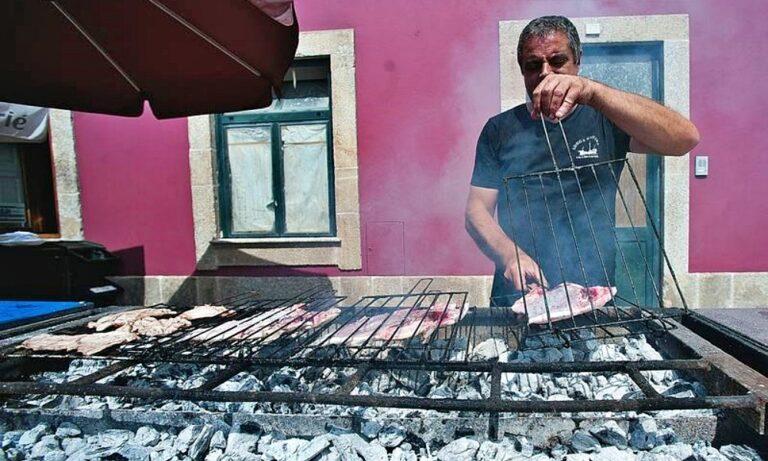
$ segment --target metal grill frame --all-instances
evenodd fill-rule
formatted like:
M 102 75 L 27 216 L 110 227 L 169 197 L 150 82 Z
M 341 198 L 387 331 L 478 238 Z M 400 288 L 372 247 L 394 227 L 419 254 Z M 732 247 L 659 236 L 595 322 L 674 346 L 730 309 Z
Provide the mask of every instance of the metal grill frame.
M 167 358 L 136 355 L 103 354 L 92 358 L 109 358 L 117 361 L 86 376 L 61 384 L 50 384 L 20 380 L 24 370 L 42 371 L 80 356 L 69 355 L 8 353 L 13 344 L 24 338 L 6 339 L 0 364 L 0 397 L 48 394 L 224 402 L 311 403 L 325 405 L 402 408 L 476 412 L 488 416 L 490 437 L 497 437 L 499 415 L 506 413 L 566 413 L 620 411 L 647 411 L 681 409 L 718 409 L 739 411 L 754 429 L 764 432 L 768 379 L 732 359 L 727 363 L 741 374 L 734 377 L 731 371 L 722 369 L 724 353 L 718 350 L 702 355 L 697 352 L 706 347 L 688 344 L 694 342 L 707 343 L 672 320 L 666 320 L 674 329 L 663 329 L 662 341 L 683 341 L 693 348 L 685 358 L 655 361 L 558 362 L 554 363 L 503 363 L 496 361 L 472 361 L 384 360 L 360 357 L 350 357 L 331 360 L 308 357 L 291 357 L 279 359 L 266 359 L 243 357 L 230 360 L 203 360 L 196 356 Z M 505 373 L 626 373 L 642 392 L 642 398 L 622 400 L 575 400 L 563 401 L 511 400 L 502 397 L 501 376 Z M 399 397 L 384 395 L 354 395 L 353 390 L 371 370 L 399 370 L 486 373 L 490 381 L 490 395 L 477 400 L 441 399 L 418 397 Z M 306 367 L 354 367 L 355 371 L 335 393 L 290 392 L 248 392 L 216 391 L 217 387 L 242 371 L 258 368 L 272 369 L 279 366 Z M 96 383 L 134 365 L 163 362 L 188 363 L 221 363 L 224 367 L 195 389 L 154 387 L 144 388 Z M 729 384 L 716 383 L 706 386 L 710 396 L 696 398 L 673 398 L 659 395 L 640 371 L 675 370 L 698 377 L 706 385 L 710 376 L 727 376 Z M 58 325 L 60 330 L 84 325 L 97 315 Z M 440 292 L 428 292 L 429 283 L 419 291 L 415 291 L 419 285 L 403 296 L 440 295 Z M 338 297 L 325 297 L 323 302 L 332 307 L 338 303 Z M 301 297 L 282 300 L 285 305 Z M 363 297 L 369 301 L 381 297 Z M 604 324 L 594 328 L 609 329 Z
M 648 258 L 644 252 L 624 194 L 620 187 L 614 167 L 619 165 L 628 171 L 658 245 L 666 268 L 671 276 L 673 288 L 681 301 L 682 306 L 677 308 L 666 307 L 659 287 L 653 284 L 654 293 L 659 307 L 642 306 L 624 253 L 621 248 L 615 226 L 612 227 L 612 236 L 635 298 L 635 303 L 623 297 L 616 297 L 640 312 L 642 316 L 654 322 L 664 330 L 670 325 L 667 320 L 688 312 L 688 307 L 664 246 L 660 232 L 655 223 L 634 171 L 627 158 L 610 160 L 581 165 L 576 165 L 566 133 L 561 120 L 556 121 L 567 150 L 569 165 L 561 167 L 556 160 L 545 118 L 541 113 L 540 120 L 553 167 L 549 170 L 502 177 L 504 191 L 507 196 L 507 211 L 512 217 L 511 192 L 510 183 L 520 181 L 526 201 L 524 205 L 532 238 L 532 258 L 537 261 L 541 240 L 537 240 L 526 181 L 534 181 L 534 188 L 540 189 L 548 219 L 548 230 L 555 236 L 553 216 L 544 186 L 543 178 L 555 176 L 557 183 L 576 252 L 579 267 L 586 285 L 587 275 L 575 231 L 572 214 L 562 180 L 562 174 L 573 174 L 576 178 L 581 206 L 588 208 L 579 173 L 591 173 L 595 179 L 603 207 L 608 217 L 612 217 L 606 200 L 615 201 L 615 197 L 607 197 L 601 184 L 596 168 L 602 167 L 611 173 L 612 183 L 609 187 L 615 187 L 633 232 L 647 274 L 653 279 L 653 273 L 649 265 Z M 546 291 L 544 293 L 544 305 L 547 321 L 547 327 L 550 332 L 569 332 L 600 325 L 620 326 L 639 321 L 636 317 L 621 306 L 613 306 L 614 319 L 607 317 L 605 309 L 596 308 L 591 297 L 587 296 L 590 306 L 589 316 L 583 313 L 582 317 L 591 317 L 592 321 L 578 326 L 567 288 L 565 292 L 571 319 L 553 322 Z M 606 264 L 601 253 L 591 216 L 586 213 L 590 234 L 595 246 L 606 281 L 606 286 L 612 286 L 613 282 L 609 277 Z M 574 261 L 563 261 L 559 246 L 555 240 L 554 247 L 561 275 L 565 274 L 564 265 Z M 521 249 L 515 243 L 515 252 L 518 257 L 517 266 L 520 286 L 526 286 L 519 259 Z M 522 296 L 526 316 L 529 312 L 526 297 Z M 579 281 L 564 281 L 564 285 L 575 284 Z M 565 328 L 561 326 L 569 321 L 572 326 Z M 544 277 L 539 266 L 539 278 Z M 514 242 L 514 234 L 509 238 Z

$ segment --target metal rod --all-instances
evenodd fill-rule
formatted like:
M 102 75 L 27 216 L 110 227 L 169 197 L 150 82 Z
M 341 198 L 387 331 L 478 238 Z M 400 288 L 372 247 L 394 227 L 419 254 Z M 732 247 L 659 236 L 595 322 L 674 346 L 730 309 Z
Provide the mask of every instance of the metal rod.
M 228 391 L 208 391 L 179 389 L 147 388 L 98 384 L 85 385 L 33 383 L 21 382 L 2 382 L 0 386 L 0 395 L 56 394 L 61 395 L 93 395 L 135 398 L 222 402 L 252 402 L 307 403 L 351 406 L 428 409 L 448 411 L 460 411 L 538 413 L 617 411 L 647 411 L 673 409 L 735 409 L 754 408 L 762 403 L 753 394 L 694 398 L 659 398 L 616 400 L 584 400 L 562 401 L 503 400 L 499 401 L 485 400 L 464 400 L 403 397 L 325 394 Z

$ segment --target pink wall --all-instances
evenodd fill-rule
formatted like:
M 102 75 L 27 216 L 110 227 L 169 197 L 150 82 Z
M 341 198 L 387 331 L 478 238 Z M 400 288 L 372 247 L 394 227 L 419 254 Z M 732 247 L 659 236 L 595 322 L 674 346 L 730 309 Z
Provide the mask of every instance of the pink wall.
M 361 275 L 404 274 L 488 274 L 492 269 L 463 230 L 463 212 L 476 138 L 485 120 L 499 111 L 498 21 L 550 14 L 582 16 L 689 13 L 691 26 L 691 115 L 703 135 L 696 153 L 710 155 L 710 177 L 691 180 L 690 265 L 691 271 L 768 271 L 768 204 L 767 157 L 768 140 L 761 136 L 768 90 L 760 57 L 768 52 L 766 21 L 752 21 L 768 14 L 762 0 L 726 2 L 716 0 L 666 1 L 571 1 L 361 0 L 295 0 L 302 30 L 355 28 L 360 192 L 364 246 L 373 256 L 365 259 Z M 137 120 L 80 114 L 75 119 L 86 237 L 116 250 L 143 246 L 143 264 L 135 251 L 123 270 L 127 274 L 193 274 L 194 254 L 185 120 L 157 122 L 149 114 Z M 344 275 L 334 268 L 274 269 L 229 268 L 219 274 L 291 274 L 299 272 Z M 402 246 L 392 255 L 384 255 L 393 245 Z

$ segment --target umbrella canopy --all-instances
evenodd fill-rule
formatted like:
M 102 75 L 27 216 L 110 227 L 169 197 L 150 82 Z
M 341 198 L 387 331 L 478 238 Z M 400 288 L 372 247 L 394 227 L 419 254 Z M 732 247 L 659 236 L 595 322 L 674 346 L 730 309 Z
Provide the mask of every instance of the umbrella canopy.
M 266 107 L 272 102 L 272 88 L 279 90 L 284 75 L 293 60 L 298 41 L 298 27 L 290 0 L 61 0 L 53 1 L 3 0 L 0 4 L 0 42 L 3 48 L 3 57 L 0 61 L 0 101 L 89 112 L 134 116 L 142 114 L 145 99 L 158 119 Z

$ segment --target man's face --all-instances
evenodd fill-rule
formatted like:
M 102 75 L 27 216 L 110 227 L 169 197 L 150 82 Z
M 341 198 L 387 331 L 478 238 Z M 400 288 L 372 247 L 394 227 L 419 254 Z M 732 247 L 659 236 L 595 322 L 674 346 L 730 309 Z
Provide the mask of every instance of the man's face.
M 561 32 L 555 32 L 546 36 L 529 38 L 523 46 L 520 62 L 522 74 L 524 79 L 527 92 L 530 98 L 537 85 L 550 73 L 578 75 L 579 67 L 570 48 L 567 36 Z

